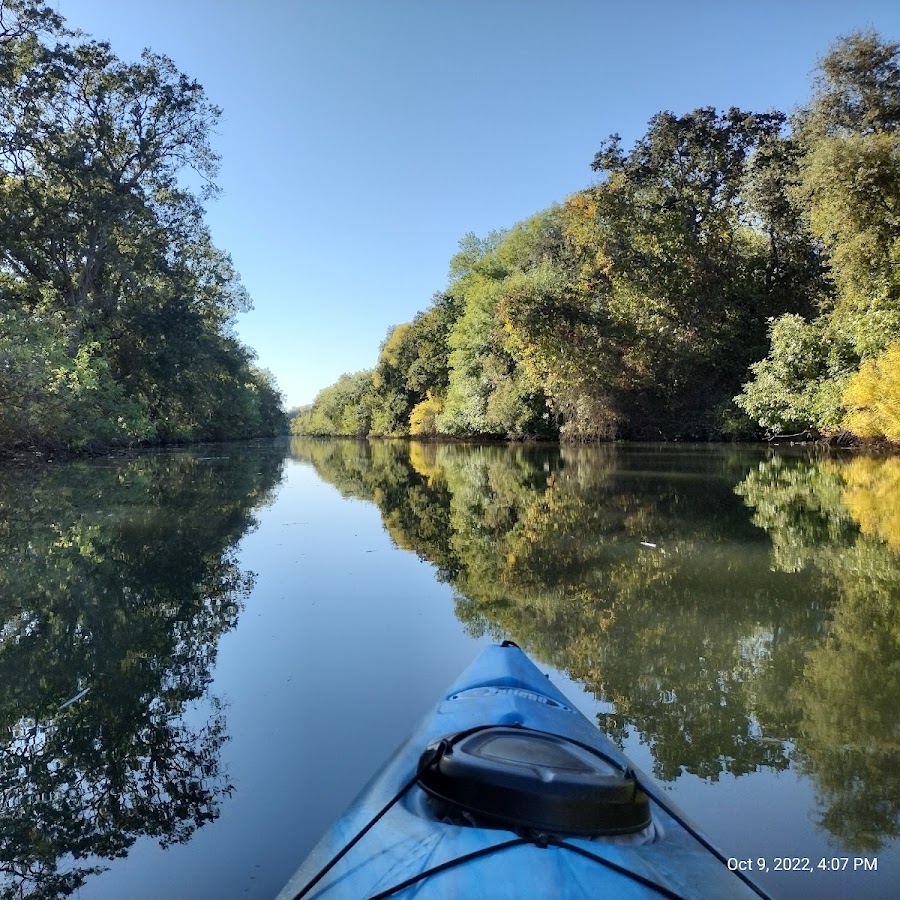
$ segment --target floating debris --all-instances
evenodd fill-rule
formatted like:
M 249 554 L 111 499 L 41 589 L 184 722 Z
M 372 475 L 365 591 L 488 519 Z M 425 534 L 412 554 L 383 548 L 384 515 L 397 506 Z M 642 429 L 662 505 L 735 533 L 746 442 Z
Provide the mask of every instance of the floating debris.
M 83 689 L 58 707 L 58 712 L 77 702 L 84 698 L 88 694 L 91 689 L 90 686 Z
M 655 543 L 650 542 L 646 541 L 642 541 L 641 540 L 640 545 L 644 547 L 655 549 L 657 548 L 657 544 Z

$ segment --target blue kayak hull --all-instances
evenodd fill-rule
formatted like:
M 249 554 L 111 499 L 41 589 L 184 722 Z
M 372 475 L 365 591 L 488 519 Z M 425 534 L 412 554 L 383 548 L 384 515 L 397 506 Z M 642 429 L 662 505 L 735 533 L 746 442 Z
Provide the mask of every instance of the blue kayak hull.
M 740 880 L 709 847 L 708 842 L 646 775 L 637 771 L 641 788 L 649 795 L 652 825 L 635 834 L 591 838 L 565 837 L 565 842 L 610 862 L 612 868 L 563 847 L 520 844 L 446 869 L 391 895 L 403 900 L 414 898 L 586 898 L 659 898 L 662 892 L 647 884 L 661 885 L 672 896 L 696 898 L 736 898 L 765 896 L 759 889 Z M 628 759 L 552 685 L 520 649 L 513 645 L 488 647 L 463 673 L 405 743 L 326 834 L 279 895 L 279 900 L 293 900 L 415 775 L 422 752 L 438 738 L 486 725 L 518 726 L 560 736 L 591 747 L 616 760 L 620 766 L 634 768 Z M 425 793 L 417 785 L 401 797 L 366 835 L 303 896 L 310 898 L 364 898 L 376 896 L 430 868 L 517 838 L 515 833 L 499 828 L 470 827 L 436 820 L 430 813 Z

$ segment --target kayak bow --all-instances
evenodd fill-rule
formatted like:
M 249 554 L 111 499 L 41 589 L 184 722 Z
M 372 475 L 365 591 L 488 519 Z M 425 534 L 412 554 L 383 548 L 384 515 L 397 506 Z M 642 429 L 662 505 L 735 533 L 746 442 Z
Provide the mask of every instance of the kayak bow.
M 768 896 L 742 873 L 729 870 L 724 857 L 630 760 L 562 695 L 514 643 L 490 646 L 466 669 L 423 722 L 330 829 L 280 893 L 278 900 L 307 898 L 468 897 L 660 898 L 743 898 Z

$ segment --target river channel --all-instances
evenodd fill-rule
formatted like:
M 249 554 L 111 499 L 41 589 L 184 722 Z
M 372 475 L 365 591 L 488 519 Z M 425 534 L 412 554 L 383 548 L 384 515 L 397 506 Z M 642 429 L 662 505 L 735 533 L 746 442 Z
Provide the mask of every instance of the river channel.
M 467 663 L 493 639 L 511 638 L 699 824 L 722 850 L 777 898 L 896 898 L 900 875 L 900 458 L 824 452 L 810 447 L 646 445 L 487 446 L 296 439 L 279 443 L 221 445 L 116 458 L 0 467 L 0 898 L 270 898 L 335 818 Z

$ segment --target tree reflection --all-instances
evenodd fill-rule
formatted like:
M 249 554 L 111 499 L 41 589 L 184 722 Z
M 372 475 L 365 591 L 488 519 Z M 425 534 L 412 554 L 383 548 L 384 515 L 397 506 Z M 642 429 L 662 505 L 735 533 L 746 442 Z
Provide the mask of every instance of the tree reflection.
M 74 892 L 107 859 L 125 855 L 138 836 L 152 836 L 164 845 L 186 841 L 198 827 L 218 817 L 220 799 L 231 789 L 218 757 L 227 735 L 222 708 L 207 692 L 220 636 L 233 628 L 253 578 L 236 564 L 235 545 L 253 523 L 252 513 L 280 479 L 282 458 L 228 448 L 228 459 L 206 459 L 186 453 L 0 472 L 0 622 L 0 795 L 4 810 L 0 826 L 0 897 L 56 897 Z
M 775 548 L 774 563 L 785 569 L 809 568 L 833 596 L 823 634 L 805 657 L 803 671 L 790 692 L 799 715 L 796 761 L 816 777 L 820 788 L 820 824 L 854 850 L 874 851 L 900 832 L 900 739 L 896 726 L 900 719 L 900 562 L 898 554 L 897 511 L 900 507 L 900 460 L 857 457 L 845 461 L 823 460 L 802 466 L 798 461 L 773 460 L 752 473 L 738 489 L 755 511 L 754 520 L 771 534 Z M 828 541 L 816 540 L 819 533 L 831 535 Z M 805 520 L 800 512 L 806 505 L 810 509 Z
M 568 672 L 616 710 L 602 724 L 621 743 L 633 726 L 652 750 L 655 776 L 670 781 L 686 771 L 707 779 L 799 764 L 819 779 L 823 825 L 849 846 L 870 850 L 897 831 L 900 762 L 897 743 L 900 576 L 895 510 L 900 509 L 900 467 L 897 460 L 818 460 L 737 448 L 704 452 L 646 447 L 622 452 L 614 446 L 564 448 L 302 441 L 293 443 L 293 453 L 350 495 L 375 501 L 395 542 L 432 562 L 455 589 L 457 614 L 472 632 L 513 638 L 540 659 Z

